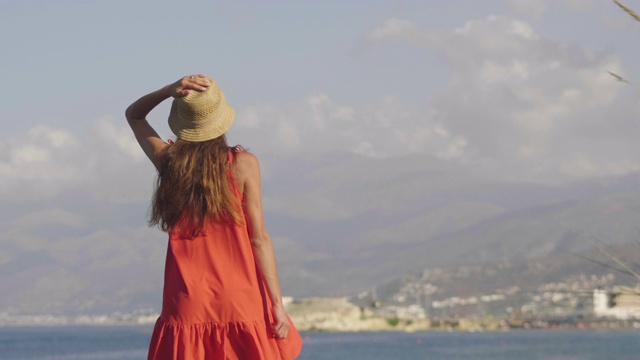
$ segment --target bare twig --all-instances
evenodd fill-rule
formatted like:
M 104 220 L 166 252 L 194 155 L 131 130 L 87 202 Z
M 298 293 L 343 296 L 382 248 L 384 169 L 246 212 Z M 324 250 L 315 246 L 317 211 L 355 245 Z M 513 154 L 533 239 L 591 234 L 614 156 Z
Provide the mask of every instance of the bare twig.
M 636 271 L 640 271 L 640 264 L 626 256 L 622 254 L 616 250 L 614 250 L 614 247 L 610 244 L 606 245 L 604 244 L 601 246 L 608 248 L 608 251 L 626 264 L 630 267 Z M 595 236 L 590 236 L 595 239 Z
M 586 239 L 584 240 L 593 245 L 599 251 L 608 257 L 614 262 L 624 269 L 628 271 L 636 277 L 636 279 L 640 280 L 640 274 L 622 259 L 621 257 L 606 249 L 605 246 L 599 246 L 595 242 L 591 242 Z M 594 235 L 588 235 L 593 239 L 597 239 Z M 636 264 L 631 263 L 634 265 Z
M 634 274 L 626 270 L 597 260 L 583 255 L 577 254 L 579 253 L 567 252 L 571 255 L 601 266 L 605 268 L 613 270 L 625 275 L 631 276 L 635 278 Z
M 640 280 L 640 274 L 617 257 L 603 247 L 599 246 L 595 243 L 586 239 L 584 239 L 602 253 L 608 257 L 617 264 L 621 267 L 627 271 L 628 271 L 638 280 Z
M 618 81 L 629 85 L 634 87 L 635 88 L 640 88 L 639 86 L 634 83 L 631 82 L 619 75 L 613 72 L 609 71 L 606 72 L 609 74 Z
M 626 83 L 631 84 L 630 82 L 621 76 L 614 73 L 610 71 L 606 71 L 618 81 Z
M 585 241 L 602 253 L 614 262 L 623 269 L 628 272 L 638 280 L 640 280 L 640 274 L 638 272 L 623 261 L 617 256 L 608 251 L 604 246 L 600 245 L 595 242 L 588 239 L 591 238 L 597 241 L 599 240 L 596 237 L 590 234 L 586 234 L 580 231 L 575 231 L 563 221 L 555 217 L 555 220 L 569 230 L 586 235 L 587 238 L 584 238 L 584 242 Z
M 632 10 L 617 0 L 614 0 L 615 3 L 626 12 L 635 19 L 635 20 L 640 21 L 640 15 L 637 14 Z

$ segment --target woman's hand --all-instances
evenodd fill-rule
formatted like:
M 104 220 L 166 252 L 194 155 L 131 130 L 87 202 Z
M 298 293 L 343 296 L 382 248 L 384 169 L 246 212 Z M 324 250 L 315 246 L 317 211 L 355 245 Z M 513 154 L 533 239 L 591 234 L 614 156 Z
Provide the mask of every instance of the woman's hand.
M 171 97 L 178 98 L 183 97 L 189 94 L 189 90 L 204 91 L 211 85 L 211 83 L 206 75 L 202 74 L 198 74 L 196 75 L 186 76 L 177 81 L 169 86 L 169 93 Z
M 273 334 L 276 339 L 284 339 L 287 335 L 290 325 L 287 315 L 282 306 L 275 306 L 272 308 L 275 323 L 272 324 L 272 328 Z

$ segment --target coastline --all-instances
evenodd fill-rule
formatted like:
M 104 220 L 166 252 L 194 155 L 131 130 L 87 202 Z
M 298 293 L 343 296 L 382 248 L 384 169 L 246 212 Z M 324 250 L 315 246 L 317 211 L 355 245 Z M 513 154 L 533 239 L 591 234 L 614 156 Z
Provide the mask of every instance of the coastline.
M 481 332 L 523 330 L 598 330 L 615 331 L 636 330 L 640 329 L 640 320 L 618 320 L 594 317 L 577 319 L 569 318 L 506 319 L 487 316 L 480 318 L 406 318 L 386 317 L 375 313 L 374 309 L 360 307 L 350 302 L 345 298 L 309 298 L 287 301 L 285 305 L 286 310 L 299 331 L 308 333 L 407 332 Z M 65 316 L 61 315 L 14 315 L 0 312 L 0 328 L 39 327 L 153 327 L 159 314 L 149 309 L 127 313 L 116 312 L 111 314 Z
M 316 332 L 373 332 L 392 331 L 407 332 L 430 331 L 448 331 L 473 332 L 523 330 L 635 330 L 640 328 L 640 320 L 616 320 L 599 318 L 579 319 L 564 318 L 510 319 L 498 318 L 490 316 L 471 318 L 406 318 L 386 317 L 378 315 L 370 308 L 361 308 L 351 303 L 345 298 L 310 298 L 294 301 L 287 305 L 286 309 L 299 331 Z

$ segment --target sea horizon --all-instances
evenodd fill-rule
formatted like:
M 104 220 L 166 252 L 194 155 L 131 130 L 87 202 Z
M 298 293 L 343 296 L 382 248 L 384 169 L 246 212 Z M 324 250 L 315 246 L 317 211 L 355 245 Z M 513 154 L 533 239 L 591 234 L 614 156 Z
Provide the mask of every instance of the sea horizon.
M 547 360 L 588 359 L 635 359 L 640 351 L 640 332 L 627 330 L 514 330 L 510 331 L 483 332 L 440 331 L 402 332 L 301 332 L 304 342 L 302 353 L 298 359 L 303 360 L 347 359 L 354 360 L 395 359 L 401 360 L 420 359 L 464 360 L 468 359 L 519 360 L 543 359 Z M 148 326 L 39 326 L 0 327 L 0 357 L 4 360 L 105 360 L 109 359 L 130 360 L 146 358 L 146 353 L 151 334 Z

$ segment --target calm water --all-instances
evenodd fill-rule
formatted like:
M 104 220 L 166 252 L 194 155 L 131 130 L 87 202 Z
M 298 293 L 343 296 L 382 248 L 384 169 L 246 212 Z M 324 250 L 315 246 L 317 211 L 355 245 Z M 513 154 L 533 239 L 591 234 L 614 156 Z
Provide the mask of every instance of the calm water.
M 594 359 L 640 359 L 640 332 L 628 331 L 622 332 L 514 331 L 506 333 L 452 333 L 436 332 L 414 333 L 374 333 L 302 334 L 306 341 L 300 360 L 346 359 L 351 360 L 392 359 L 445 359 L 449 360 L 484 359 L 500 360 L 513 359 L 575 360 Z M 0 360 L 28 359 L 61 360 L 145 359 L 150 333 L 150 327 L 62 327 L 28 328 L 0 328 Z

